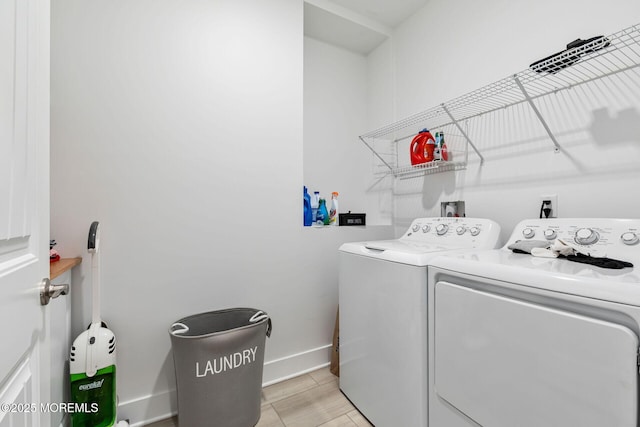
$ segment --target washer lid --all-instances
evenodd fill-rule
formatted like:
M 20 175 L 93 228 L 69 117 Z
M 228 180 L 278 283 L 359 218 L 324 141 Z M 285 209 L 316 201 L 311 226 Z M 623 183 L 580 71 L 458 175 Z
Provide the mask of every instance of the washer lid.
M 389 261 L 418 266 L 426 266 L 429 260 L 436 256 L 441 254 L 446 251 L 455 251 L 463 248 L 452 246 L 448 246 L 441 244 L 436 244 L 409 242 L 399 239 L 394 240 L 389 240 L 365 242 L 357 242 L 345 243 L 340 248 L 341 252 L 348 253 Z

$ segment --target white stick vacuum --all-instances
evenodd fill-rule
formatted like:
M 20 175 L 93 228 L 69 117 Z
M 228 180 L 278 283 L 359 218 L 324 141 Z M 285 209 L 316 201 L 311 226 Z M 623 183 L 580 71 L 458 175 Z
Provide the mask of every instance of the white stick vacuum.
M 71 415 L 71 427 L 110 427 L 116 425 L 120 427 L 128 426 L 128 421 L 117 422 L 116 365 L 116 339 L 113 333 L 101 319 L 100 310 L 100 260 L 99 247 L 100 239 L 99 222 L 95 221 L 91 225 L 88 238 L 88 251 L 91 255 L 92 285 L 92 321 L 88 329 L 80 334 L 73 343 L 70 354 L 71 398 L 78 410 Z

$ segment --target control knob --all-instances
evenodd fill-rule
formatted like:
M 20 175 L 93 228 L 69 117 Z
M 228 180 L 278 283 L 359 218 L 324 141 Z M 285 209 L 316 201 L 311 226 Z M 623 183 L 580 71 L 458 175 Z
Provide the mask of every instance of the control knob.
M 422 226 L 422 229 L 423 233 L 427 233 L 430 229 L 430 226 L 429 225 L 426 225 Z
M 556 230 L 552 229 L 548 229 L 544 231 L 544 236 L 547 240 L 551 240 L 555 238 L 556 238 L 557 234 Z
M 527 239 L 530 239 L 534 237 L 535 235 L 535 230 L 531 228 L 525 228 L 522 232 L 523 236 Z
M 633 232 L 626 232 L 621 235 L 621 239 L 624 244 L 627 245 L 632 245 L 636 244 L 640 240 L 637 234 Z
M 575 242 L 581 245 L 588 245 L 596 243 L 599 239 L 599 236 L 597 232 L 591 229 L 587 228 L 580 228 L 576 233 L 574 238 Z
M 445 235 L 448 230 L 448 225 L 444 224 L 438 224 L 436 227 L 436 233 L 439 235 Z
M 464 226 L 460 226 L 456 228 L 456 232 L 458 235 L 462 235 L 466 232 L 466 228 Z
M 470 233 L 472 236 L 476 236 L 480 234 L 480 230 L 481 231 L 479 227 L 471 227 L 470 229 Z
M 417 232 L 420 228 L 419 224 L 416 224 L 412 226 L 412 230 L 413 232 Z

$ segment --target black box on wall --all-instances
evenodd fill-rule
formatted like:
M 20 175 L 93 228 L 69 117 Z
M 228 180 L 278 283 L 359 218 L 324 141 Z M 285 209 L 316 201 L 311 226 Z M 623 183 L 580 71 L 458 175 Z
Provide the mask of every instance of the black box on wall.
M 354 213 L 348 212 L 350 213 L 341 213 L 337 216 L 339 216 L 339 226 L 362 226 L 366 225 L 366 213 Z

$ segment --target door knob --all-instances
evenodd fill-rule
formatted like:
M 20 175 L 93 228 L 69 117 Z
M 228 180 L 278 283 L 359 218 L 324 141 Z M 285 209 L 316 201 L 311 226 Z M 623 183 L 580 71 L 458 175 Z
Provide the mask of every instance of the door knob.
M 47 305 L 52 298 L 56 298 L 61 295 L 67 295 L 69 291 L 69 284 L 62 284 L 58 285 L 52 284 L 48 278 L 44 278 L 41 283 L 41 288 L 40 297 L 41 305 Z

